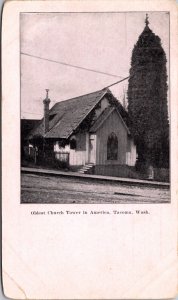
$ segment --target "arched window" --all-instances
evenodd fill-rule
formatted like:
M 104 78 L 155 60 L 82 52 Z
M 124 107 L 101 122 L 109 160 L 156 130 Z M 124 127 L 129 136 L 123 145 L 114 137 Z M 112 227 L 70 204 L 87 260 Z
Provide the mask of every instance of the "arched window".
M 118 141 L 117 137 L 115 133 L 111 133 L 108 138 L 107 145 L 107 160 L 117 160 L 118 158 Z

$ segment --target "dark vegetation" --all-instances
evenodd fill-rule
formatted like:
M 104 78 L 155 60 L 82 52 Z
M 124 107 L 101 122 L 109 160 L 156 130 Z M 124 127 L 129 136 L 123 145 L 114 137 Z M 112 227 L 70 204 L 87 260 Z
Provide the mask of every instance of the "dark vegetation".
M 162 47 L 160 38 L 153 33 L 148 26 L 148 22 L 146 19 L 146 25 L 135 46 L 132 53 L 128 94 L 128 111 L 130 119 L 130 128 L 135 140 L 137 147 L 138 154 L 137 169 L 142 171 L 150 165 L 156 168 L 169 168 L 169 127 L 167 101 L 167 88 L 166 56 Z

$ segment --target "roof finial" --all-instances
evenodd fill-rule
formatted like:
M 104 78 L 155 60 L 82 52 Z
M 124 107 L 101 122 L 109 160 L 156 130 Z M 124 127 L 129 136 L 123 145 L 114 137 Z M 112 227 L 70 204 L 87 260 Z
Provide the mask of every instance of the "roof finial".
M 48 99 L 48 95 L 49 89 L 46 89 L 46 99 Z
M 149 25 L 148 14 L 146 13 L 145 23 L 147 27 Z

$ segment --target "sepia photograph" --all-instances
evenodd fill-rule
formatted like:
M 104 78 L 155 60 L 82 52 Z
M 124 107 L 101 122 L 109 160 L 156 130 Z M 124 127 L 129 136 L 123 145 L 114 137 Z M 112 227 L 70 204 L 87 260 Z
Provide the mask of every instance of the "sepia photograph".
M 34 12 L 20 12 L 20 64 L 21 80 L 20 85 L 21 113 L 21 203 L 92 204 L 131 204 L 170 203 L 169 144 L 169 126 L 170 120 L 169 101 L 170 35 L 169 12 L 156 11 L 127 12 L 70 12 L 46 12 L 42 13 Z
M 177 55 L 178 36 L 177 31 L 177 6 L 174 0 L 88 0 L 24 1 L 6 1 L 3 9 L 2 22 L 2 284 L 5 297 L 12 299 L 173 299 L 177 293 L 177 185 L 178 179 L 177 158 L 177 112 L 178 76 Z

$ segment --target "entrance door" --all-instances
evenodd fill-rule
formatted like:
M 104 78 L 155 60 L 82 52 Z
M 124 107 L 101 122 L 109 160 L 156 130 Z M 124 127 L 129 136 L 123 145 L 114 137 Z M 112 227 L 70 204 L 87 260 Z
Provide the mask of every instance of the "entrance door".
M 95 135 L 91 135 L 89 139 L 89 163 L 95 163 L 96 157 L 96 137 Z

